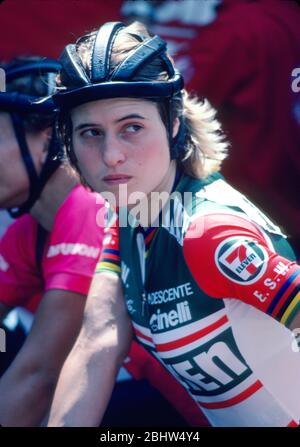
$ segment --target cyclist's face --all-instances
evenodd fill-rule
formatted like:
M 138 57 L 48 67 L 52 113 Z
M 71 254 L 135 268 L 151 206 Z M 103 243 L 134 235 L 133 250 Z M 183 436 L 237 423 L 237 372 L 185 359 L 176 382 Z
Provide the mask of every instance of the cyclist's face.
M 20 150 L 11 121 L 10 115 L 4 112 L 0 112 L 0 208 L 7 208 L 17 206 L 21 204 L 27 199 L 29 192 L 29 182 L 27 173 L 22 159 Z M 45 138 L 43 133 L 26 135 L 27 142 L 37 173 L 40 173 L 43 154 L 43 150 Z
M 14 207 L 25 201 L 28 194 L 29 184 L 24 165 L 22 161 L 19 148 L 9 114 L 0 112 L 0 208 Z
M 77 107 L 73 110 L 71 115 L 73 127 L 72 135 L 74 151 L 82 174 L 93 189 L 99 192 L 107 191 L 114 194 L 118 205 L 123 205 L 132 193 L 140 192 L 148 194 L 152 191 L 163 192 L 166 180 L 173 165 L 170 160 L 168 141 L 166 129 L 162 121 L 156 103 L 140 99 L 120 98 L 90 102 Z

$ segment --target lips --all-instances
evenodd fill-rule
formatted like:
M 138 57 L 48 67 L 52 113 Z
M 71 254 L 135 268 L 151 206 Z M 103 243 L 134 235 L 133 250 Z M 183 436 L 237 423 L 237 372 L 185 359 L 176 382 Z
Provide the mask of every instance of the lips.
M 103 177 L 103 181 L 106 183 L 111 184 L 116 184 L 127 183 L 132 177 L 127 175 L 119 174 L 112 174 L 114 175 L 110 175 Z

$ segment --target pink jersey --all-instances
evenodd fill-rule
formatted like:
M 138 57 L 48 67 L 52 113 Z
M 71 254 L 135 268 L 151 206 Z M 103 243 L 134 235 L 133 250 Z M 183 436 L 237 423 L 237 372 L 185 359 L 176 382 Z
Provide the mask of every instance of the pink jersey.
M 35 312 L 43 293 L 53 289 L 62 289 L 86 295 L 89 287 L 102 246 L 103 228 L 97 224 L 103 214 L 104 202 L 100 195 L 86 190 L 82 185 L 77 185 L 72 190 L 58 210 L 56 214 L 52 230 L 46 237 L 40 267 L 36 260 L 36 251 L 38 227 L 38 223 L 31 215 L 27 214 L 16 220 L 8 229 L 0 242 L 0 287 L 1 291 L 0 300 L 3 304 L 9 307 L 21 306 Z

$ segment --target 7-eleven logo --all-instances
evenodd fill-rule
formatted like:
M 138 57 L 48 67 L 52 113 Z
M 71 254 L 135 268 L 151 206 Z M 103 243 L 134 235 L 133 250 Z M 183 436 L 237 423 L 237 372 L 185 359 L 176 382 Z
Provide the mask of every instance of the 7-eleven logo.
M 231 280 L 240 284 L 250 284 L 255 282 L 265 273 L 267 266 L 268 256 L 266 250 L 260 245 L 256 241 L 242 237 L 233 237 L 225 240 L 219 245 L 216 251 L 215 260 L 217 266 L 220 271 Z

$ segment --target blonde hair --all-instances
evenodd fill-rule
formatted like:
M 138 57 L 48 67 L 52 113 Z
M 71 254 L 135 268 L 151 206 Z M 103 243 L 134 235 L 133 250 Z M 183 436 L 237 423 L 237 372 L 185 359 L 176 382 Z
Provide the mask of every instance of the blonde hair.
M 181 164 L 185 173 L 193 177 L 199 178 L 203 178 L 211 174 L 220 170 L 222 162 L 227 157 L 228 144 L 222 131 L 220 123 L 216 118 L 216 111 L 205 98 L 202 102 L 196 97 L 191 97 L 186 90 L 183 93 L 183 100 L 182 113 L 186 127 L 187 137 L 185 145 L 185 152 L 183 158 L 179 161 Z

